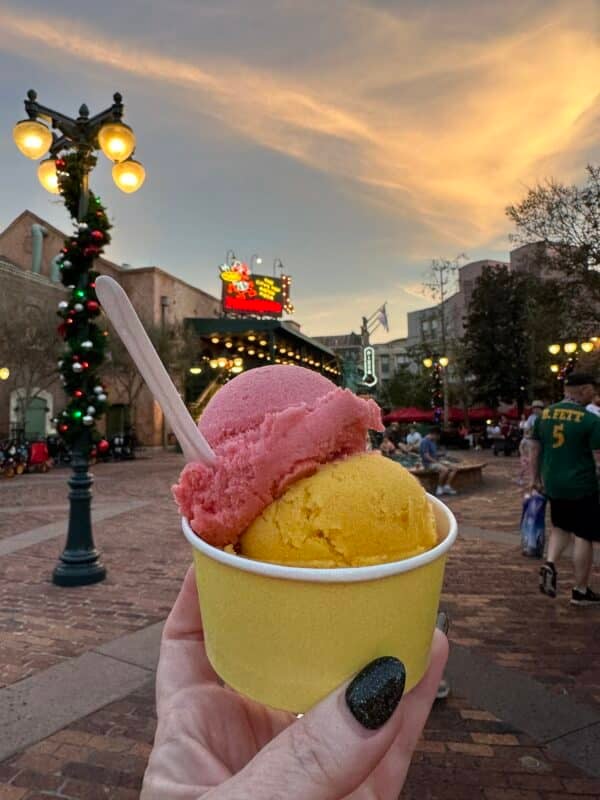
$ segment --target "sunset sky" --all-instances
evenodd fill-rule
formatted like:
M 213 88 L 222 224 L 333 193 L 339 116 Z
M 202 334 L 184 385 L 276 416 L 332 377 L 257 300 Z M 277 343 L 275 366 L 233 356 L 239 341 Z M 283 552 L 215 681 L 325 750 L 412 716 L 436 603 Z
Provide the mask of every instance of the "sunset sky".
M 138 134 L 137 156 L 147 168 L 147 182 L 138 194 L 123 196 L 112 183 L 109 165 L 103 157 L 91 180 L 116 222 L 108 258 L 134 266 L 157 265 L 214 294 L 219 292 L 218 269 L 229 247 L 246 259 L 259 252 L 269 272 L 275 257 L 281 258 L 292 278 L 296 317 L 308 335 L 349 332 L 387 299 L 391 330 L 378 340 L 404 335 L 406 310 L 428 305 L 419 288 L 431 257 L 508 258 L 510 227 L 503 210 L 539 178 L 579 181 L 588 162 L 598 162 L 600 153 L 600 7 L 595 0 L 510 0 L 488 4 L 475 0 L 371 0 L 107 0 L 96 4 L 69 0 L 0 2 L 0 102 L 2 111 L 0 229 L 27 207 L 63 229 L 71 230 L 64 209 L 38 185 L 34 164 L 21 156 L 12 143 L 11 128 L 22 115 L 26 90 L 36 88 L 41 102 L 75 116 L 81 102 L 87 102 L 92 114 L 111 104 L 114 90 L 124 93 L 126 120 Z

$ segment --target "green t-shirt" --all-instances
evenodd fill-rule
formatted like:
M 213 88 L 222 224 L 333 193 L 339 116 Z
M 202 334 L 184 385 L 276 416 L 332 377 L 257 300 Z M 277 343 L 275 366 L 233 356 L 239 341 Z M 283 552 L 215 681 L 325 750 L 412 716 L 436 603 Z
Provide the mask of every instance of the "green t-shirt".
M 546 494 L 551 498 L 560 498 L 571 499 L 592 495 L 599 491 L 593 450 L 600 450 L 600 417 L 585 410 L 583 406 L 569 400 L 564 400 L 545 409 L 535 422 L 533 430 L 533 437 L 542 443 L 542 464 L 541 471 Z

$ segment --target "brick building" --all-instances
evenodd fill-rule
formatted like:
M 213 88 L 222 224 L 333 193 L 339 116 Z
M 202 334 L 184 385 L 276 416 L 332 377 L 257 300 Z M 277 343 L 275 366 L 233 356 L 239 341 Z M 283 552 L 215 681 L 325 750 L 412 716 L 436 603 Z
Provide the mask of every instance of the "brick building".
M 60 281 L 55 260 L 67 234 L 26 209 L 0 233 L 0 315 L 9 315 L 12 307 L 23 304 L 33 309 L 47 307 L 54 309 L 67 294 Z M 157 267 L 127 268 L 100 257 L 94 265 L 98 272 L 112 276 L 123 286 L 144 323 L 151 325 L 172 324 L 192 317 L 211 318 L 218 317 L 222 308 L 218 299 Z M 136 433 L 144 445 L 161 445 L 165 435 L 162 411 L 144 386 L 136 402 Z M 58 378 L 32 405 L 27 417 L 30 435 L 45 435 L 52 430 L 52 418 L 63 408 L 65 397 Z M 15 405 L 19 396 L 19 388 L 10 376 L 7 380 L 0 380 L 0 439 L 14 430 L 16 418 Z M 109 393 L 110 407 L 105 424 L 109 427 L 108 433 L 117 432 L 126 412 L 124 400 L 114 388 Z

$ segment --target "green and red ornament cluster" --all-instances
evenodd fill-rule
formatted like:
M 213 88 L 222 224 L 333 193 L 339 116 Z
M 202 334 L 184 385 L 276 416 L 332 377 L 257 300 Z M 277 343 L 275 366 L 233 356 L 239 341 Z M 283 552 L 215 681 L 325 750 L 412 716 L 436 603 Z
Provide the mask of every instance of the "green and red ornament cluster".
M 98 273 L 91 269 L 93 262 L 110 242 L 110 225 L 104 208 L 98 197 L 90 193 L 87 211 L 83 219 L 78 221 L 78 214 L 83 173 L 89 173 L 96 160 L 94 154 L 74 151 L 63 155 L 56 163 L 60 192 L 75 225 L 74 235 L 65 240 L 59 262 L 62 283 L 70 290 L 69 299 L 59 302 L 57 314 L 62 319 L 57 331 L 66 344 L 58 365 L 63 385 L 68 398 L 67 406 L 59 418 L 57 429 L 62 438 L 71 446 L 86 431 L 91 432 L 87 439 L 89 449 L 94 438 L 95 421 L 105 412 L 108 392 L 99 377 L 99 370 L 104 358 L 108 335 L 95 321 L 102 311 L 95 291 L 95 280 Z

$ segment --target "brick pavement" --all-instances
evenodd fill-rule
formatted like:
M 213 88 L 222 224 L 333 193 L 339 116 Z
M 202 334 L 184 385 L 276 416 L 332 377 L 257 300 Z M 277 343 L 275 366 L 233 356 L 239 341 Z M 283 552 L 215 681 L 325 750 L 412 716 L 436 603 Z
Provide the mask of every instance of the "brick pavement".
M 181 457 L 169 454 L 130 464 L 96 465 L 96 498 L 98 503 L 150 497 L 152 506 L 102 522 L 94 532 L 110 572 L 106 583 L 83 589 L 63 590 L 47 581 L 63 539 L 52 540 L 0 558 L 0 633 L 2 644 L 1 680 L 5 686 L 133 630 L 138 630 L 164 618 L 172 602 L 190 554 L 181 534 L 167 487 L 181 465 Z M 520 491 L 507 477 L 518 468 L 516 459 L 489 458 L 485 491 L 451 499 L 461 523 L 515 533 L 515 546 L 471 539 L 458 542 L 448 565 L 443 601 L 452 615 L 451 639 L 492 657 L 498 664 L 533 675 L 554 692 L 567 693 L 589 704 L 600 703 L 600 676 L 587 655 L 592 642 L 599 642 L 599 615 L 566 604 L 569 571 L 561 572 L 561 596 L 554 602 L 540 595 L 535 581 L 536 563 L 520 556 L 516 528 L 520 507 Z M 417 752 L 403 797 L 440 799 L 573 800 L 600 796 L 600 780 L 592 779 L 484 708 L 470 708 L 464 698 L 454 697 L 435 708 Z M 0 764 L 0 800 L 52 798 L 136 798 L 154 728 L 153 691 L 150 685 L 78 721 Z M 0 483 L 0 505 L 14 507 L 22 504 L 59 506 L 65 495 L 62 481 L 45 481 L 46 476 L 28 476 Z M 12 535 L 11 514 L 0 518 L 0 535 Z M 598 664 L 598 644 L 594 644 L 594 658 Z

